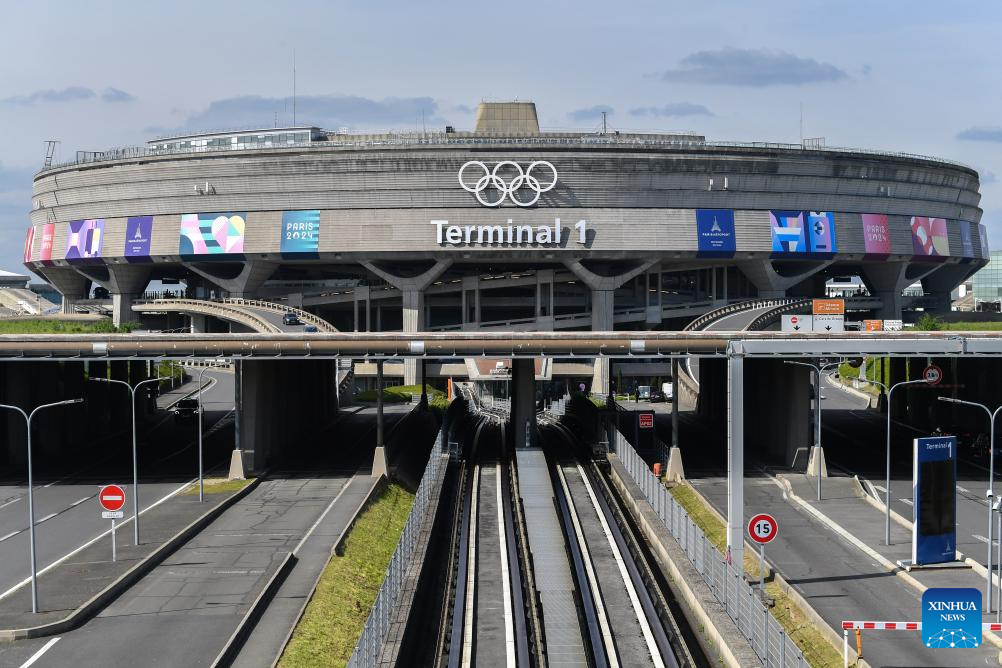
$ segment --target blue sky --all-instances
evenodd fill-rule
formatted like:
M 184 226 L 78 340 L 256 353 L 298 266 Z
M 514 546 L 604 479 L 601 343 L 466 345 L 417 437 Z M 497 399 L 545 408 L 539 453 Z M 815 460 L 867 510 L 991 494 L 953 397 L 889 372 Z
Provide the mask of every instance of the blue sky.
M 152 136 L 177 129 L 265 125 L 290 121 L 293 49 L 297 63 L 298 120 L 332 128 L 346 126 L 354 130 L 411 129 L 446 125 L 471 128 L 475 104 L 483 99 L 535 100 L 544 129 L 595 129 L 604 110 L 613 129 L 692 130 L 721 141 L 799 141 L 801 105 L 806 137 L 824 136 L 829 145 L 866 147 L 946 157 L 966 163 L 981 171 L 984 216 L 995 248 L 1002 248 L 1002 93 L 998 73 L 1002 60 L 1002 4 L 989 2 L 702 2 L 439 2 L 203 1 L 176 0 L 158 3 L 88 2 L 4 3 L 5 35 L 0 44 L 0 124 L 0 268 L 19 271 L 33 173 L 42 165 L 45 139 L 60 139 L 58 159 L 72 159 L 76 151 L 139 144 Z

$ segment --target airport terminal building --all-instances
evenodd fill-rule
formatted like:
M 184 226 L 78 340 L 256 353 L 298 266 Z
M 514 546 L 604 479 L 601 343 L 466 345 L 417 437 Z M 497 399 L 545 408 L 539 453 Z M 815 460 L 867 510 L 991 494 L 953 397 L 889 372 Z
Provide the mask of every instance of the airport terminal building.
M 67 309 L 99 285 L 111 294 L 116 322 L 132 319 L 131 307 L 152 280 L 181 281 L 192 298 L 257 297 L 305 308 L 345 331 L 678 329 L 702 313 L 729 302 L 759 297 L 823 296 L 826 281 L 856 276 L 866 286 L 866 297 L 848 306 L 882 317 L 899 317 L 903 309 L 949 310 L 950 291 L 989 260 L 976 171 L 958 163 L 915 155 L 793 144 L 712 142 L 695 134 L 569 133 L 540 132 L 533 103 L 481 103 L 474 130 L 368 135 L 301 127 L 178 136 L 149 141 L 145 147 L 79 154 L 73 163 L 50 166 L 37 173 L 23 262 L 61 292 Z M 903 297 L 904 289 L 920 280 L 924 295 Z

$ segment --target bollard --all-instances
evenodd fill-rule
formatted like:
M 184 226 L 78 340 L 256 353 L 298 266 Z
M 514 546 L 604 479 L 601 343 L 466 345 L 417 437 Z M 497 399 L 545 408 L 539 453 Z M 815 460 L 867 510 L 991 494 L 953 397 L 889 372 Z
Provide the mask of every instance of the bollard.
M 843 662 L 844 668 L 848 668 L 849 665 L 848 660 L 848 630 L 844 628 L 843 633 Z
M 861 643 L 861 629 L 856 628 L 856 634 L 857 654 L 859 659 L 863 659 L 863 653 Z

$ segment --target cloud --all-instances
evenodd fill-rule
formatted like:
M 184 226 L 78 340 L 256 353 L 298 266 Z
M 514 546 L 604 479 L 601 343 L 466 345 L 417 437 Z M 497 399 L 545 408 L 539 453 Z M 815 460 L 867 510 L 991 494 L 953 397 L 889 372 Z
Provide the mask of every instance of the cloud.
M 303 95 L 296 98 L 296 123 L 334 129 L 344 126 L 355 128 L 384 129 L 402 125 L 412 127 L 420 125 L 423 119 L 429 125 L 444 125 L 446 121 L 440 116 L 437 102 L 430 97 L 390 98 L 379 100 L 347 95 Z M 276 98 L 250 95 L 212 101 L 206 109 L 189 115 L 181 128 L 175 128 L 170 131 L 193 131 L 226 128 L 271 127 L 277 122 L 280 126 L 292 124 L 293 101 L 291 97 Z
M 41 90 L 25 95 L 9 97 L 1 101 L 7 104 L 27 106 L 39 103 L 60 103 L 91 99 L 95 97 L 96 93 L 92 89 L 83 87 L 70 87 L 60 90 Z
M 981 185 L 995 184 L 998 180 L 995 173 L 989 170 L 985 169 L 978 170 L 979 174 L 979 180 Z
M 570 112 L 567 116 L 576 121 L 588 121 L 601 119 L 603 112 L 610 116 L 615 112 L 612 107 L 605 105 L 593 105 L 595 106 L 575 110 Z
M 803 58 L 787 52 L 764 49 L 742 49 L 729 47 L 714 51 L 702 51 L 690 54 L 681 60 L 679 68 L 665 71 L 661 75 L 662 79 L 670 82 L 761 87 L 776 85 L 798 85 L 840 81 L 848 78 L 847 73 L 834 65 L 809 58 Z
M 129 102 L 135 100 L 134 96 L 126 92 L 119 89 L 108 87 L 101 94 L 101 101 L 112 103 Z
M 990 142 L 1002 142 L 1002 127 L 996 126 L 979 126 L 966 129 L 957 134 L 957 139 L 964 140 Z
M 705 105 L 686 102 L 680 102 L 678 103 L 670 103 L 660 107 L 653 106 L 633 108 L 628 112 L 634 116 L 671 117 L 694 116 L 715 116 Z

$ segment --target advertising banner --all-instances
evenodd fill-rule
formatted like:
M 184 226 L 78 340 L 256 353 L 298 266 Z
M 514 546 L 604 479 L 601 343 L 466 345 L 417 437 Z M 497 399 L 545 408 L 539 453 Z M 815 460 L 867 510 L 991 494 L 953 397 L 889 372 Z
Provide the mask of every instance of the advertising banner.
M 697 209 L 696 214 L 698 249 L 700 256 L 733 256 L 736 249 L 734 222 L 734 211 L 729 209 Z
M 807 243 L 805 238 L 804 221 L 804 211 L 769 211 L 772 239 L 772 253 L 787 254 L 802 254 L 808 252 Z
M 205 256 L 243 254 L 246 213 L 204 213 L 202 214 L 185 214 L 181 216 L 179 247 L 179 254 L 189 256 Z
M 945 259 L 949 254 L 949 246 L 946 220 L 942 218 L 911 217 L 911 228 L 914 256 L 921 258 L 940 258 Z
M 128 217 L 125 237 L 124 254 L 127 260 L 132 262 L 149 260 L 153 220 L 152 216 Z
M 915 520 L 913 524 L 912 559 L 913 565 L 953 562 L 956 556 L 956 436 L 938 436 L 914 439 L 913 460 L 913 504 Z
M 23 257 L 23 262 L 29 262 L 31 259 L 33 242 L 35 233 L 35 226 L 30 226 L 27 231 L 26 236 Z
M 979 225 L 979 233 L 981 253 L 981 258 L 986 258 L 990 257 L 990 251 L 988 235 L 986 226 L 982 224 L 983 225 Z
M 891 243 L 889 233 L 888 216 L 883 214 L 862 214 L 865 250 L 866 254 L 872 256 L 888 256 L 891 252 Z
M 806 212 L 806 226 L 809 251 L 813 254 L 833 254 L 837 252 L 837 245 L 835 233 L 835 218 L 832 212 L 812 212 Z
M 52 255 L 55 231 L 55 223 L 48 223 L 43 226 L 39 259 L 42 261 L 51 261 Z
M 320 223 L 320 212 L 316 210 L 303 210 L 301 211 L 289 211 L 283 212 L 282 224 L 281 253 L 286 254 L 318 253 L 319 247 Z
M 105 219 L 88 219 L 86 220 L 73 220 L 69 222 L 68 229 L 65 259 L 70 262 L 81 262 L 95 259 L 100 257 L 103 243 Z
M 971 229 L 972 223 L 965 221 L 957 221 L 960 227 L 960 231 L 962 248 L 962 257 L 968 261 L 974 257 L 973 241 L 972 238 Z

